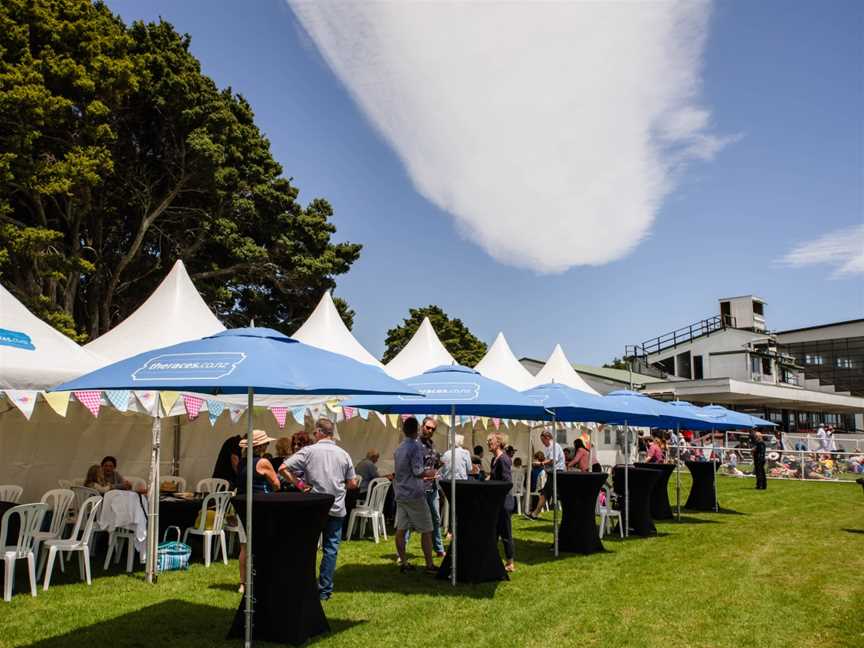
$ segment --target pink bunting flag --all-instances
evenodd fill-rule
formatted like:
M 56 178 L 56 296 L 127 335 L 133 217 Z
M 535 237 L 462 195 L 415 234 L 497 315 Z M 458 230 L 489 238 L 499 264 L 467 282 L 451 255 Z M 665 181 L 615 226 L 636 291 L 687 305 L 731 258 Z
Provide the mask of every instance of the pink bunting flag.
M 94 417 L 97 417 L 101 406 L 101 392 L 94 390 L 88 390 L 86 391 L 74 391 L 73 393 L 76 399 L 81 403 L 92 413 Z
M 189 420 L 196 420 L 205 401 L 204 399 L 198 397 L 187 395 L 183 395 L 184 406 Z
M 288 409 L 287 407 L 274 406 L 269 408 L 276 420 L 278 424 L 280 429 L 283 429 L 285 426 Z
M 499 429 L 501 423 L 501 419 L 493 417 L 492 420 L 495 429 Z
M 352 407 L 343 407 L 343 411 L 344 419 L 348 420 L 352 418 L 357 415 L 356 408 Z
M 401 414 L 401 419 L 403 422 L 412 416 L 411 414 Z

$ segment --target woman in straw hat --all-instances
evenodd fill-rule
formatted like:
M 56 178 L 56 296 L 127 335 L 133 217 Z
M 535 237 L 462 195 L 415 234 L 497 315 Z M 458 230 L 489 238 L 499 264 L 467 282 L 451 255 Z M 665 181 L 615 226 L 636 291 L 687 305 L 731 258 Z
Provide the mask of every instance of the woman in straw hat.
M 280 480 L 270 461 L 263 456 L 269 445 L 274 439 L 268 436 L 265 431 L 256 429 L 253 433 L 253 464 L 252 487 L 253 493 L 270 493 L 280 490 Z M 239 444 L 243 456 L 241 460 L 238 478 L 238 494 L 245 493 L 247 481 L 246 454 L 248 450 L 248 438 L 243 438 Z M 244 580 L 246 571 L 246 548 L 245 537 L 241 537 L 241 542 L 239 559 L 240 569 L 240 593 L 244 592 L 245 588 Z

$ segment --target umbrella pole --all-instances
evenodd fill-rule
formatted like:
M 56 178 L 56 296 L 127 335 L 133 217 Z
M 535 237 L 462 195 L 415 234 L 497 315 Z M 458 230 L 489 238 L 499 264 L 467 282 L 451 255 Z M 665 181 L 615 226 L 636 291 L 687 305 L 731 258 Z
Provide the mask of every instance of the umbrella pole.
M 455 586 L 457 582 L 457 566 L 456 557 L 457 553 L 456 504 L 456 486 L 455 479 L 456 455 L 455 428 L 456 424 L 455 405 L 451 405 L 451 411 L 450 440 L 451 444 L 450 495 L 450 521 L 451 543 L 450 547 L 451 559 L 451 584 Z
M 247 446 L 246 469 L 246 515 L 245 528 L 247 540 L 246 549 L 246 572 L 244 576 L 245 584 L 245 626 L 244 643 L 246 648 L 251 648 L 252 644 L 253 602 L 253 582 L 252 578 L 253 568 L 252 533 L 253 533 L 252 490 L 254 463 L 253 438 L 253 416 L 254 390 L 250 387 L 248 391 L 247 414 Z
M 719 506 L 717 484 L 719 467 L 723 464 L 720 460 L 721 455 L 715 449 L 715 453 L 717 456 L 718 461 L 720 461 L 720 465 L 715 465 L 715 461 L 712 459 L 712 468 L 714 468 L 713 480 L 714 488 L 714 499 L 715 497 L 714 508 L 715 512 L 719 512 Z M 712 427 L 712 448 L 714 448 L 714 430 Z
M 557 507 L 558 503 L 557 496 L 557 450 L 558 446 L 557 441 L 557 428 L 555 415 L 553 414 L 552 422 L 553 426 L 553 496 L 552 500 L 553 510 L 554 557 L 559 557 L 558 519 L 557 513 L 558 511 Z
M 525 477 L 524 492 L 524 500 L 523 513 L 526 515 L 531 512 L 531 484 L 530 477 L 533 464 L 533 443 L 532 432 L 533 426 L 530 426 L 528 431 L 529 439 L 529 454 Z
M 625 537 L 629 537 L 629 473 L 629 445 L 630 433 L 629 424 L 625 420 Z
M 152 426 L 152 442 L 150 476 L 148 510 L 147 533 L 146 582 L 153 584 L 157 583 L 156 566 L 156 552 L 158 544 L 158 532 L 160 468 L 161 420 L 158 401 L 157 410 Z
M 676 425 L 676 446 L 675 450 L 676 464 L 676 509 L 677 521 L 680 522 L 680 476 L 681 448 L 680 425 Z

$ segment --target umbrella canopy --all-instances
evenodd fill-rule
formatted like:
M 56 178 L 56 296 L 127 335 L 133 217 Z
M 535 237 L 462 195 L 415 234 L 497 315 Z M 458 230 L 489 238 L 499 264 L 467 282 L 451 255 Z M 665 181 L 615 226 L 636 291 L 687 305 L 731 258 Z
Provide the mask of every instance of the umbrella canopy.
M 702 420 L 714 430 L 724 430 L 735 429 L 740 426 L 731 424 L 723 418 L 722 414 L 697 406 L 685 401 L 676 401 L 667 402 L 668 405 L 676 408 L 689 417 Z
M 617 421 L 620 417 L 620 412 L 609 409 L 612 404 L 605 398 L 556 382 L 537 386 L 522 393 L 536 403 L 553 413 L 558 421 L 608 422 Z
M 648 427 L 671 428 L 682 427 L 687 429 L 702 430 L 718 429 L 716 424 L 712 424 L 706 417 L 681 407 L 676 407 L 664 402 L 653 399 L 640 393 L 628 390 L 618 390 L 609 393 L 602 398 L 610 400 L 610 408 L 619 412 L 623 420 L 606 422 L 625 422 L 631 425 Z
M 539 420 L 549 418 L 549 414 L 543 406 L 536 403 L 521 393 L 497 381 L 486 378 L 471 368 L 455 364 L 437 367 L 403 381 L 406 386 L 419 392 L 422 396 L 360 397 L 351 400 L 347 405 L 386 413 L 423 414 L 451 414 Z
M 344 356 L 304 344 L 269 328 L 241 328 L 227 330 L 212 336 L 146 352 L 113 364 L 56 387 L 58 391 L 98 389 L 143 389 L 185 391 L 213 394 L 246 394 L 250 388 L 261 394 L 308 394 L 312 395 L 383 394 L 399 394 L 416 396 L 417 392 L 389 376 L 381 369 Z
M 739 429 L 744 428 L 751 429 L 757 427 L 776 427 L 777 424 L 745 413 L 728 409 L 719 405 L 708 405 L 701 409 L 714 415 L 731 429 Z

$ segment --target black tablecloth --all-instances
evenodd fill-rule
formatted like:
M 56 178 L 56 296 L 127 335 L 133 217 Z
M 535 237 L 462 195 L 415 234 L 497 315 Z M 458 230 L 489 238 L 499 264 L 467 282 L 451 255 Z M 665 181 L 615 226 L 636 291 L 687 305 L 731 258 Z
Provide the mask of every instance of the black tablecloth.
M 864 488 L 864 478 L 859 478 L 855 481 L 858 483 Z
M 692 486 L 687 500 L 685 504 L 685 508 L 704 511 L 714 511 L 717 504 L 715 493 L 715 473 L 719 466 L 719 462 L 700 462 L 686 461 L 685 463 L 692 476 Z
M 8 545 L 17 544 L 18 535 L 20 523 L 20 518 L 18 515 L 10 516 L 9 525 L 7 529 L 7 538 L 0 538 L 0 544 L 4 544 Z M 13 508 L 17 504 L 5 501 L 0 501 L 0 519 L 9 509 Z
M 635 467 L 657 470 L 661 475 L 651 492 L 650 509 L 652 518 L 656 520 L 672 519 L 673 515 L 668 496 L 668 482 L 671 475 L 675 470 L 675 464 L 653 463 L 635 463 Z
M 253 623 L 253 639 L 299 645 L 312 637 L 330 630 L 319 598 L 316 571 L 316 557 L 318 538 L 324 528 L 334 496 L 307 493 L 254 494 L 253 514 L 252 554 L 254 559 L 253 594 L 255 601 Z M 245 612 L 245 596 L 238 607 L 228 638 L 240 638 L 244 636 Z M 246 509 L 245 498 L 241 496 L 231 499 L 234 507 L 245 523 Z
M 627 487 L 629 494 L 629 514 L 625 492 L 625 466 L 615 466 L 613 472 L 613 481 L 614 489 L 619 498 L 619 507 L 622 517 L 622 521 L 629 517 L 629 527 L 631 532 L 641 536 L 646 536 L 657 532 L 651 517 L 650 507 L 652 490 L 660 479 L 661 475 L 660 471 L 630 466 L 626 469 L 629 475 Z
M 557 476 L 557 494 L 563 510 L 563 516 L 559 530 L 559 547 L 560 551 L 588 554 L 604 550 L 598 531 L 596 520 L 596 502 L 600 491 L 607 478 L 606 473 L 570 472 L 558 471 Z
M 159 506 L 159 519 L 158 542 L 162 542 L 164 536 L 165 530 L 172 526 L 176 526 L 180 529 L 181 539 L 183 534 L 188 527 L 194 527 L 196 522 L 197 516 L 201 509 L 202 499 L 190 500 L 175 500 L 171 499 L 167 500 L 161 499 Z M 170 535 L 169 540 L 174 540 L 173 531 Z
M 512 487 L 512 482 L 494 481 L 456 480 L 456 516 L 457 582 L 479 582 L 509 580 L 498 550 L 497 525 L 500 512 L 503 508 L 505 499 Z M 450 579 L 452 542 L 438 572 L 438 579 Z M 450 499 L 451 491 L 449 481 L 443 481 L 442 485 L 446 498 Z

